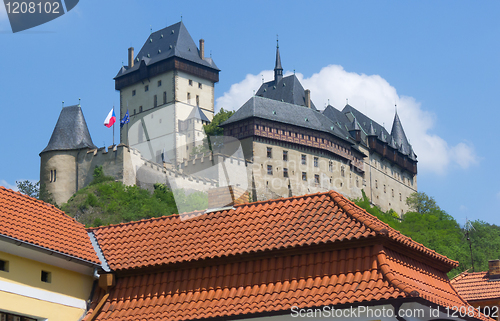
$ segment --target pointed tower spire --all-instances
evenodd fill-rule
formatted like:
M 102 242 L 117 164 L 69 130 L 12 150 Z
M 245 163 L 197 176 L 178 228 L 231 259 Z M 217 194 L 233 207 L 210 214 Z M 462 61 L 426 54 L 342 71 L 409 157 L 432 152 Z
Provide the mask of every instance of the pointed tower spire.
M 279 83 L 283 77 L 283 69 L 281 65 L 281 62 L 279 48 L 279 42 L 277 38 L 276 57 L 276 59 L 274 71 L 274 78 L 276 86 Z
M 368 136 L 376 136 L 375 130 L 374 129 L 373 124 L 374 123 L 370 122 L 370 126 Z
M 396 111 L 395 115 L 391 132 L 391 136 L 392 136 L 397 146 L 400 146 L 403 154 L 407 154 L 408 153 L 410 149 L 409 147 L 409 143 L 407 139 L 397 112 Z

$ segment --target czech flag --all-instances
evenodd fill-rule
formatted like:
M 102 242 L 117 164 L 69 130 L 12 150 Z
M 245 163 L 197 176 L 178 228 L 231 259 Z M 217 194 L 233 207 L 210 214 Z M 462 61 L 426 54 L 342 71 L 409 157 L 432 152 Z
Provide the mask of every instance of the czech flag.
M 104 122 L 104 125 L 108 128 L 112 127 L 116 120 L 116 117 L 114 111 L 114 107 L 109 113 L 106 118 Z

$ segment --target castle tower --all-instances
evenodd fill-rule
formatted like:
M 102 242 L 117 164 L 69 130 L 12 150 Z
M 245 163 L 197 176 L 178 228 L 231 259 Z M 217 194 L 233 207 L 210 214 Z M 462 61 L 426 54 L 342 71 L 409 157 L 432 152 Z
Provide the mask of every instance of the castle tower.
M 60 205 L 68 200 L 78 189 L 78 183 L 77 170 L 78 164 L 77 159 L 80 153 L 97 147 L 93 144 L 80 104 L 63 108 L 48 144 L 44 150 L 39 154 L 41 159 L 40 172 L 40 186 L 46 189 L 53 197 L 55 202 Z
M 115 78 L 115 89 L 120 91 L 120 120 L 129 109 L 130 121 L 120 129 L 120 138 L 121 142 L 139 150 L 144 158 L 155 161 L 164 150 L 175 165 L 187 159 L 195 147 L 189 126 L 188 117 L 196 108 L 202 115 L 194 121 L 212 121 L 214 113 L 214 85 L 219 79 L 219 70 L 212 59 L 204 57 L 204 40 L 200 39 L 200 48 L 198 49 L 183 23 L 180 22 L 150 34 L 142 48 L 134 58 L 134 48 L 129 48 L 128 66 L 123 66 Z

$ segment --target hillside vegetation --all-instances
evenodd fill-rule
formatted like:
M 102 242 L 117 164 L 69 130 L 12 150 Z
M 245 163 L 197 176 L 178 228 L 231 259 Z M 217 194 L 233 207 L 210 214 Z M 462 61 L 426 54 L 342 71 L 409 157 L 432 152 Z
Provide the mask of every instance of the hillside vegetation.
M 190 211 L 198 208 L 207 207 L 208 203 L 208 198 L 207 194 L 201 192 L 197 192 L 186 195 L 182 189 L 176 190 L 174 200 L 174 194 L 167 186 L 160 184 L 156 184 L 153 193 L 147 190 L 134 186 L 127 186 L 119 182 L 115 182 L 112 177 L 104 176 L 101 167 L 97 167 L 94 172 L 94 180 L 90 185 L 80 190 L 69 199 L 67 203 L 63 204 L 60 208 L 67 214 L 88 227 L 106 225 L 174 214 L 178 212 L 175 199 Z
M 363 198 L 354 200 L 356 204 L 403 234 L 431 249 L 453 260 L 459 261 L 459 267 L 451 271 L 448 275 L 452 277 L 468 269 L 471 271 L 474 264 L 474 271 L 488 271 L 488 260 L 500 259 L 500 227 L 478 220 L 470 222 L 469 232 L 470 243 L 465 230 L 455 219 L 440 208 L 432 198 L 423 193 L 414 193 L 407 201 L 413 211 L 406 213 L 400 220 L 394 211 L 383 212 L 378 208 L 370 205 L 369 200 L 363 192 Z M 471 257 L 471 247 L 472 249 L 472 260 Z

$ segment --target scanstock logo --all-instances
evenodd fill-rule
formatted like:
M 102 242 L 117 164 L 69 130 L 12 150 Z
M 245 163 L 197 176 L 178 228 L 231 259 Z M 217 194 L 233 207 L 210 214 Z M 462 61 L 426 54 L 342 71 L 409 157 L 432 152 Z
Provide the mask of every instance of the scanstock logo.
M 75 7 L 78 4 L 79 0 L 30 0 L 25 1 L 21 0 L 19 1 L 3 0 L 13 33 L 21 31 L 35 27 L 45 23 L 65 14 Z

